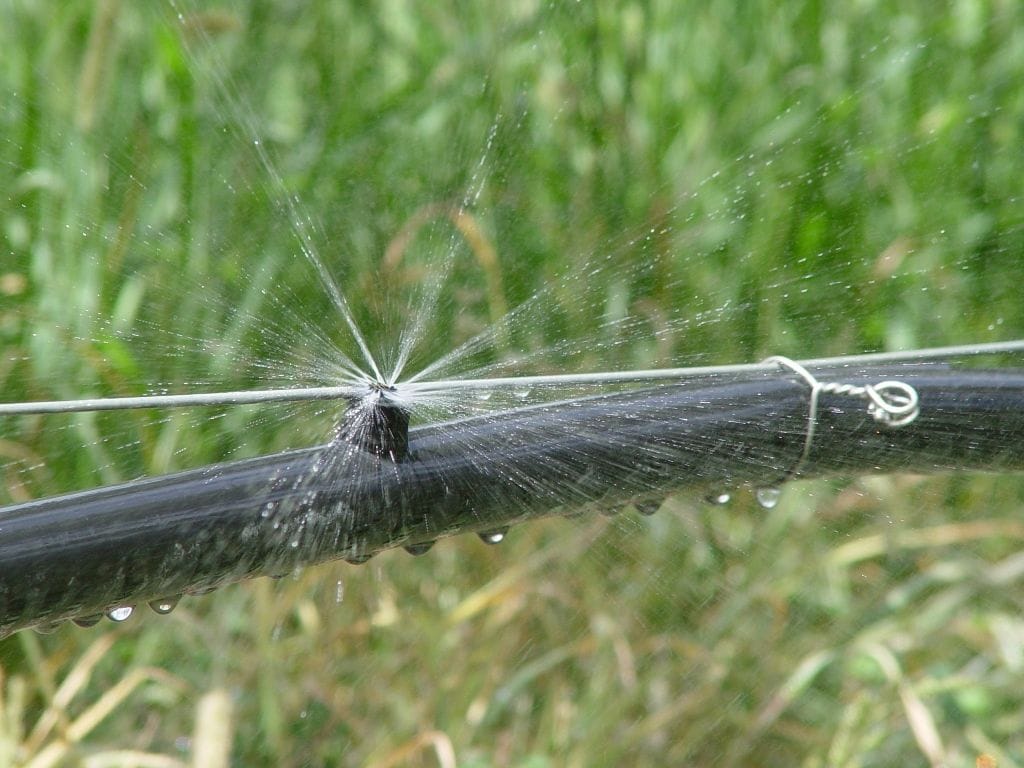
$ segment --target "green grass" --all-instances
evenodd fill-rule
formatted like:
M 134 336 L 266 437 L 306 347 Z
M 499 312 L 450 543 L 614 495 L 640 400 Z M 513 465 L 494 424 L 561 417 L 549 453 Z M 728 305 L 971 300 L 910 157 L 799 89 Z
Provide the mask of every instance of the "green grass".
M 133 4 L 0 2 L 0 248 L 0 401 L 325 379 L 329 372 L 302 365 L 347 345 L 337 317 L 301 256 L 279 193 L 249 145 L 253 122 L 288 189 L 318 219 L 314 238 L 376 350 L 394 345 L 411 287 L 433 268 L 455 232 L 440 216 L 418 228 L 397 268 L 378 277 L 382 257 L 423 210 L 459 202 L 482 167 L 488 177 L 471 219 L 498 256 L 497 272 L 456 234 L 458 257 L 419 362 L 429 362 L 550 282 L 542 309 L 475 362 L 576 341 L 537 359 L 539 371 L 818 355 L 1024 337 L 1024 152 L 1024 14 L 1011 2 L 726 3 L 424 3 L 185 6 L 190 31 L 176 30 L 170 5 L 152 14 Z M 361 567 L 331 564 L 276 583 L 264 580 L 185 600 L 171 617 L 138 616 L 123 627 L 14 636 L 0 643 L 0 749 L 68 743 L 68 766 L 113 749 L 158 754 L 187 765 L 196 746 L 218 742 L 194 724 L 202 694 L 228 692 L 232 760 L 239 765 L 444 765 L 449 746 L 460 766 L 741 765 L 818 766 L 967 765 L 986 752 L 1002 766 L 1024 765 L 1024 631 L 1020 565 L 1024 485 L 1015 477 L 892 478 L 794 484 L 774 510 L 761 510 L 746 493 L 724 508 L 672 497 L 658 515 L 552 521 L 515 530 L 498 549 L 470 540 L 445 541 L 423 559 L 390 552 Z M 0 425 L 0 498 L 26 498 L 309 442 L 323 434 L 323 413 L 300 408 L 242 412 L 27 419 Z M 642 316 L 658 337 L 619 337 L 601 322 L 623 310 Z M 74 696 L 60 698 L 57 688 L 88 663 L 87 648 L 110 637 Z M 105 700 L 117 705 L 92 725 L 87 708 Z M 53 728 L 26 734 L 49 710 L 60 713 Z

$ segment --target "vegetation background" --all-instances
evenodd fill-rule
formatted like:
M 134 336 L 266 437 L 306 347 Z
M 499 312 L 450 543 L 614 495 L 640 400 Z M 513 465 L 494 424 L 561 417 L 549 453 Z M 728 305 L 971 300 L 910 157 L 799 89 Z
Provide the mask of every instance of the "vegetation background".
M 513 323 L 488 362 L 512 350 L 538 351 L 536 369 L 748 361 L 779 353 L 800 357 L 1023 337 L 1024 9 L 1009 0 L 724 2 L 243 3 L 0 2 L 0 401 L 329 380 L 341 322 L 302 257 L 291 222 L 303 219 L 374 347 L 386 349 L 445 248 L 458 254 L 419 361 L 441 355 L 547 285 L 537 322 Z M 984 753 L 1003 766 L 1024 765 L 1024 528 L 1020 477 L 875 478 L 793 485 L 776 508 L 762 511 L 746 493 L 721 508 L 673 496 L 656 516 L 555 520 L 514 531 L 499 549 L 468 540 L 445 541 L 423 559 L 390 552 L 364 566 L 328 565 L 276 583 L 264 579 L 184 601 L 172 615 L 39 635 L 24 632 L 0 641 L 0 764 L 139 765 L 274 765 L 608 766 L 613 765 L 817 766 L 970 765 Z M 324 434 L 322 411 L 284 408 L 207 413 L 25 419 L 0 425 L 1 498 L 16 500 L 309 442 Z M 645 334 L 608 323 L 628 314 L 644 318 Z M 449 218 L 450 207 L 480 188 L 462 220 Z M 276 173 L 262 166 L 254 137 L 268 150 Z

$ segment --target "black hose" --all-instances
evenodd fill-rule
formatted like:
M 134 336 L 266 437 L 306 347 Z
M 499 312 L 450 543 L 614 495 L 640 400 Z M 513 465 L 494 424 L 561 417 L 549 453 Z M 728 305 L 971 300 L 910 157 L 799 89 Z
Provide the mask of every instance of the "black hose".
M 71 618 L 87 624 L 109 609 L 146 602 L 169 609 L 181 593 L 196 593 L 251 576 L 288 574 L 298 567 L 339 557 L 358 562 L 385 548 L 402 546 L 419 553 L 440 537 L 471 531 L 486 534 L 531 518 L 659 498 L 684 488 L 723 492 L 740 485 L 771 487 L 793 476 L 965 470 L 1010 471 L 1024 469 L 1024 370 L 957 370 L 939 366 L 814 370 L 817 380 L 863 385 L 894 377 L 916 388 L 921 408 L 914 422 L 894 429 L 870 417 L 864 401 L 848 394 L 821 392 L 811 446 L 806 446 L 810 384 L 791 372 L 767 372 L 699 380 L 531 407 L 414 428 L 397 455 L 379 441 L 361 444 L 344 424 L 332 444 L 0 508 L 0 633 Z

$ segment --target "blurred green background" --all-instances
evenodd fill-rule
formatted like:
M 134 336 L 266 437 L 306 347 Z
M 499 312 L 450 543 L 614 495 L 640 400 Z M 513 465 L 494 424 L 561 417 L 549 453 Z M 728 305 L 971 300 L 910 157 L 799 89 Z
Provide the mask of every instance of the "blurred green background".
M 1023 338 L 1024 11 L 1008 0 L 933 2 L 378 3 L 37 3 L 0 0 L 0 401 L 334 381 L 339 354 L 357 355 L 299 243 L 302 229 L 342 288 L 372 347 L 388 360 L 435 277 L 450 265 L 410 372 L 453 349 L 538 292 L 543 295 L 461 366 L 544 371 L 755 360 L 776 352 L 797 357 Z M 770 511 L 741 494 L 725 508 L 671 497 L 657 516 L 557 520 L 515 531 L 499 549 L 462 539 L 441 544 L 424 559 L 391 552 L 362 567 L 326 566 L 280 582 L 260 581 L 185 601 L 171 617 L 137 616 L 124 626 L 18 635 L 0 642 L 0 761 L 77 765 L 183 765 L 227 742 L 236 765 L 969 765 L 985 753 L 1003 766 L 1024 765 L 1024 639 L 1021 555 L 1023 484 L 1015 477 L 895 478 L 795 484 Z M 1 499 L 17 500 L 320 440 L 332 414 L 307 407 L 217 412 L 26 418 L 0 425 Z M 197 702 L 212 691 L 229 703 L 212 715 Z

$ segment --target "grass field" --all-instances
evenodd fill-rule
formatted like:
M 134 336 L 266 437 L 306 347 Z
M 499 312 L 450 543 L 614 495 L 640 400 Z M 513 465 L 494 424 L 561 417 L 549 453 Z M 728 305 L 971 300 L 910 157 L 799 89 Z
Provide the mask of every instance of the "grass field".
M 0 401 L 329 381 L 339 349 L 355 354 L 289 223 L 311 216 L 310 237 L 342 287 L 371 346 L 388 356 L 444 252 L 456 255 L 416 362 L 422 366 L 544 288 L 530 322 L 513 322 L 471 365 L 532 352 L 533 370 L 550 371 L 800 357 L 1024 338 L 1024 12 L 1009 0 L 904 3 L 856 2 L 439 3 L 155 4 L 0 1 Z M 360 567 L 337 563 L 184 600 L 172 615 L 0 640 L 0 765 L 218 765 L 218 749 L 235 765 L 748 766 L 1024 765 L 1024 484 L 1018 476 L 858 478 L 793 484 L 769 511 L 741 492 L 725 507 L 672 496 L 658 514 L 555 520 L 514 530 L 500 548 L 456 538 L 421 558 L 389 552 Z M 17 500 L 313 442 L 326 434 L 321 410 L 284 407 L 219 412 L 31 418 L 0 424 L 0 501 Z M 445 212 L 480 190 L 457 227 Z M 642 317 L 642 330 L 622 331 L 616 319 Z M 268 173 L 252 143 L 257 136 L 274 164 Z

